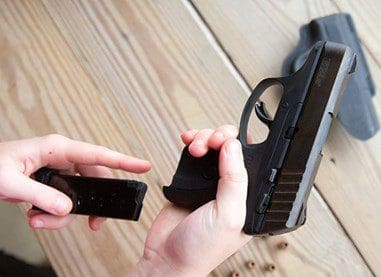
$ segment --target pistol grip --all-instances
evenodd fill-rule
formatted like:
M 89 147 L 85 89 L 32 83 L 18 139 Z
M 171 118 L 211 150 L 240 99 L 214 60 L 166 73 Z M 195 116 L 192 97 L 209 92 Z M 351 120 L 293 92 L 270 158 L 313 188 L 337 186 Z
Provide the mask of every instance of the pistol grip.
M 193 157 L 189 152 L 188 147 L 185 147 L 182 152 L 178 167 L 172 181 L 171 185 L 162 189 L 166 198 L 177 205 L 191 209 L 195 209 L 212 200 L 216 197 L 217 186 L 219 177 L 218 166 L 219 152 L 211 149 L 206 155 L 200 158 Z

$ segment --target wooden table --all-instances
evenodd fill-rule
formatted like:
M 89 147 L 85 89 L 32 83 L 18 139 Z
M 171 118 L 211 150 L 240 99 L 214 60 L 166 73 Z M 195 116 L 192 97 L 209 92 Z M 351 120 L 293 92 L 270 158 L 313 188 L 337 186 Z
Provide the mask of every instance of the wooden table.
M 381 96 L 379 84 L 381 80 L 381 1 L 259 1 L 206 0 L 96 1 L 21 1 L 3 0 L 0 4 L 0 139 L 7 140 L 36 136 L 55 132 L 74 138 L 104 145 L 122 152 L 151 160 L 155 166 L 149 174 L 138 176 L 115 173 L 120 177 L 139 178 L 150 185 L 140 223 L 110 220 L 98 233 L 90 232 L 83 217 L 61 231 L 38 231 L 37 235 L 56 272 L 62 276 L 122 276 L 140 258 L 147 230 L 164 202 L 160 187 L 169 183 L 176 167 L 182 145 L 179 138 L 181 132 L 189 128 L 215 127 L 228 123 L 237 125 L 241 110 L 252 88 L 263 78 L 279 75 L 283 59 L 298 41 L 298 27 L 316 17 L 343 11 L 351 13 L 356 24 L 378 91 L 374 99 L 379 119 L 381 116 Z M 381 133 L 365 143 L 350 137 L 339 123 L 335 120 L 324 150 L 324 157 L 310 197 L 307 224 L 294 233 L 268 238 L 255 238 L 215 270 L 213 275 L 228 276 L 234 270 L 239 270 L 243 275 L 266 274 L 297 276 L 338 275 L 364 276 L 381 273 L 381 200 Z M 250 271 L 244 263 L 252 258 L 256 264 Z M 282 250 L 277 247 L 280 242 L 288 242 L 288 247 Z M 254 137 L 263 135 L 263 130 L 256 128 Z M 276 265 L 272 272 L 269 264 Z

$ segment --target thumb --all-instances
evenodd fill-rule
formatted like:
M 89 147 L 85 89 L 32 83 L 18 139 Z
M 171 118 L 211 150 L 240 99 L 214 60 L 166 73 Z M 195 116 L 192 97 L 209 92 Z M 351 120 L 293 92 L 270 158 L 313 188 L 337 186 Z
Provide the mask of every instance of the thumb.
M 72 203 L 70 199 L 66 195 L 59 191 L 55 189 L 38 182 L 22 174 L 18 174 L 11 179 L 12 184 L 11 190 L 7 193 L 8 197 L 22 200 L 30 203 L 49 213 L 60 216 L 68 214 L 72 208 Z
M 223 145 L 220 152 L 219 161 L 219 171 L 220 177 L 216 196 L 218 216 L 228 219 L 237 220 L 239 225 L 243 226 L 246 214 L 246 200 L 248 184 L 247 172 L 245 167 L 244 162 L 241 144 L 237 139 L 228 139 Z

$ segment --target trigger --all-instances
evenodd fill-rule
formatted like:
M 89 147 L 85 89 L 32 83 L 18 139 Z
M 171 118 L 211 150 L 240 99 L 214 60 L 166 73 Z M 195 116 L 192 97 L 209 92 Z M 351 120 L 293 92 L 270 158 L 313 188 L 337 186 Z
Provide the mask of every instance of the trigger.
M 272 120 L 267 111 L 265 107 L 265 103 L 261 101 L 262 102 L 256 103 L 255 104 L 255 112 L 260 121 L 267 125 L 269 127 L 271 126 L 272 122 Z

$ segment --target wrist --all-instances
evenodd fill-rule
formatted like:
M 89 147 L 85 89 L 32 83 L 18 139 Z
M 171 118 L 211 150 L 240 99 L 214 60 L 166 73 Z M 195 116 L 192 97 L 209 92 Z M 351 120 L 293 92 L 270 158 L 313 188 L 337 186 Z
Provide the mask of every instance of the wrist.
M 174 266 L 171 262 L 166 260 L 158 255 L 157 253 L 153 253 L 150 251 L 145 250 L 145 252 L 143 256 L 132 270 L 131 270 L 129 275 L 138 277 L 143 276 L 165 276 L 169 277 L 176 276 L 203 276 L 196 272 L 178 268 Z

